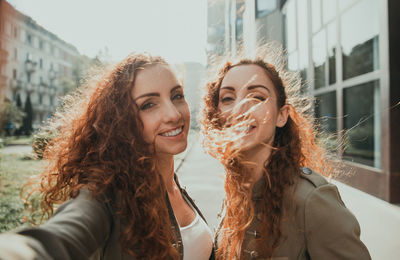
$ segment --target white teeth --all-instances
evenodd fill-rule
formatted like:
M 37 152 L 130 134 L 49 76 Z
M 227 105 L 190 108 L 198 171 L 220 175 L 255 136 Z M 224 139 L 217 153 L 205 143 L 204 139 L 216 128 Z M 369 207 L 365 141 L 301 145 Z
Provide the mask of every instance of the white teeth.
M 160 134 L 163 136 L 169 137 L 178 135 L 179 134 L 183 131 L 183 127 L 167 132 Z

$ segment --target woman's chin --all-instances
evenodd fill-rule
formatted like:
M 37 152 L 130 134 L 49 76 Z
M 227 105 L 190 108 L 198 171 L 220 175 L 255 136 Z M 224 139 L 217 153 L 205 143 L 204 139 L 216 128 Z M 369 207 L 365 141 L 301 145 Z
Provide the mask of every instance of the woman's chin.
M 174 156 L 182 153 L 186 150 L 187 146 L 187 142 L 176 146 L 162 147 L 158 147 L 160 148 L 156 149 L 156 154 L 163 155 L 170 155 Z
M 178 150 L 173 154 L 176 155 L 183 153 L 186 149 L 187 147 L 187 144 L 181 149 Z

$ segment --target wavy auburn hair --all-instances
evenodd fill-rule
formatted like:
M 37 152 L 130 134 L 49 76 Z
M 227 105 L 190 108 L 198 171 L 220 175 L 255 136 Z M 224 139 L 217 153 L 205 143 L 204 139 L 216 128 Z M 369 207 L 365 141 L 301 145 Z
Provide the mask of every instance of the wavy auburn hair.
M 262 199 L 259 210 L 259 217 L 263 224 L 255 245 L 268 253 L 267 257 L 271 257 L 273 253 L 279 246 L 284 235 L 281 230 L 283 216 L 283 199 L 285 191 L 291 186 L 295 184 L 300 174 L 300 167 L 307 166 L 326 176 L 332 175 L 333 171 L 328 155 L 323 148 L 316 144 L 312 117 L 310 111 L 312 99 L 300 94 L 301 81 L 298 73 L 286 71 L 283 51 L 281 47 L 273 43 L 269 43 L 258 48 L 255 57 L 249 57 L 243 53 L 219 62 L 215 71 L 217 72 L 206 85 L 201 118 L 203 139 L 203 146 L 209 153 L 220 160 L 223 164 L 227 173 L 225 177 L 225 185 L 226 197 L 224 202 L 225 216 L 218 232 L 219 237 L 217 255 L 218 259 L 239 259 L 243 257 L 241 247 L 246 229 L 255 217 L 254 208 L 248 181 L 251 174 L 247 171 L 246 162 L 241 158 L 240 147 L 232 148 L 237 138 L 232 134 L 225 134 L 228 127 L 220 117 L 220 112 L 218 108 L 220 87 L 225 76 L 231 68 L 242 65 L 253 64 L 263 68 L 266 74 L 273 82 L 277 96 L 277 105 L 279 109 L 285 105 L 289 105 L 289 115 L 286 125 L 276 129 L 272 150 L 270 157 L 265 159 L 263 174 L 266 188 L 262 191 Z
M 138 259 L 165 259 L 178 258 L 179 254 L 172 244 L 174 239 L 166 202 L 166 191 L 160 174 L 156 172 L 152 145 L 143 142 L 142 124 L 137 113 L 138 109 L 132 97 L 132 91 L 135 85 L 135 79 L 138 72 L 152 66 L 159 64 L 168 65 L 161 57 L 138 53 L 133 53 L 110 70 L 84 85 L 72 95 L 65 99 L 63 109 L 55 115 L 53 120 L 49 123 L 46 130 L 55 133 L 55 137 L 49 143 L 45 152 L 45 157 L 49 163 L 40 177 L 40 186 L 37 190 L 41 195 L 41 209 L 46 217 L 53 215 L 53 207 L 79 194 L 79 189 L 84 187 L 90 190 L 94 198 L 102 202 L 110 204 L 115 212 L 122 220 L 124 227 L 120 237 L 120 243 L 123 250 Z

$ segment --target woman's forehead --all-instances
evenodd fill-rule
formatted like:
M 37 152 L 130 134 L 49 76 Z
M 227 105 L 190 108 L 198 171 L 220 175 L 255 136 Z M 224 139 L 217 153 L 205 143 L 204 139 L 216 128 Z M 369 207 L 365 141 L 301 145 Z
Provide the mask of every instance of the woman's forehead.
M 160 64 L 156 64 L 158 65 L 153 65 L 146 67 L 142 70 L 137 73 L 133 90 L 133 96 L 139 96 L 147 92 L 154 92 L 169 91 L 169 89 L 174 87 L 180 84 L 175 74 L 168 65 Z
M 242 65 L 239 65 L 232 68 L 227 72 L 221 84 L 221 89 L 225 86 L 232 87 L 236 89 L 238 88 L 242 89 L 252 85 L 258 85 L 273 86 L 273 83 L 267 74 L 264 68 L 254 64 L 246 64 Z

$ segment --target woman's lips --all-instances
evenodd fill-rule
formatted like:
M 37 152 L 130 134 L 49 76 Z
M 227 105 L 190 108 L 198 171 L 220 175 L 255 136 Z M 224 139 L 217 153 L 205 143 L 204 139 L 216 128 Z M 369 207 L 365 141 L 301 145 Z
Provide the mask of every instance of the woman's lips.
M 174 137 L 179 136 L 182 132 L 183 134 L 183 129 L 184 127 L 182 126 L 177 128 L 158 134 L 164 137 Z

